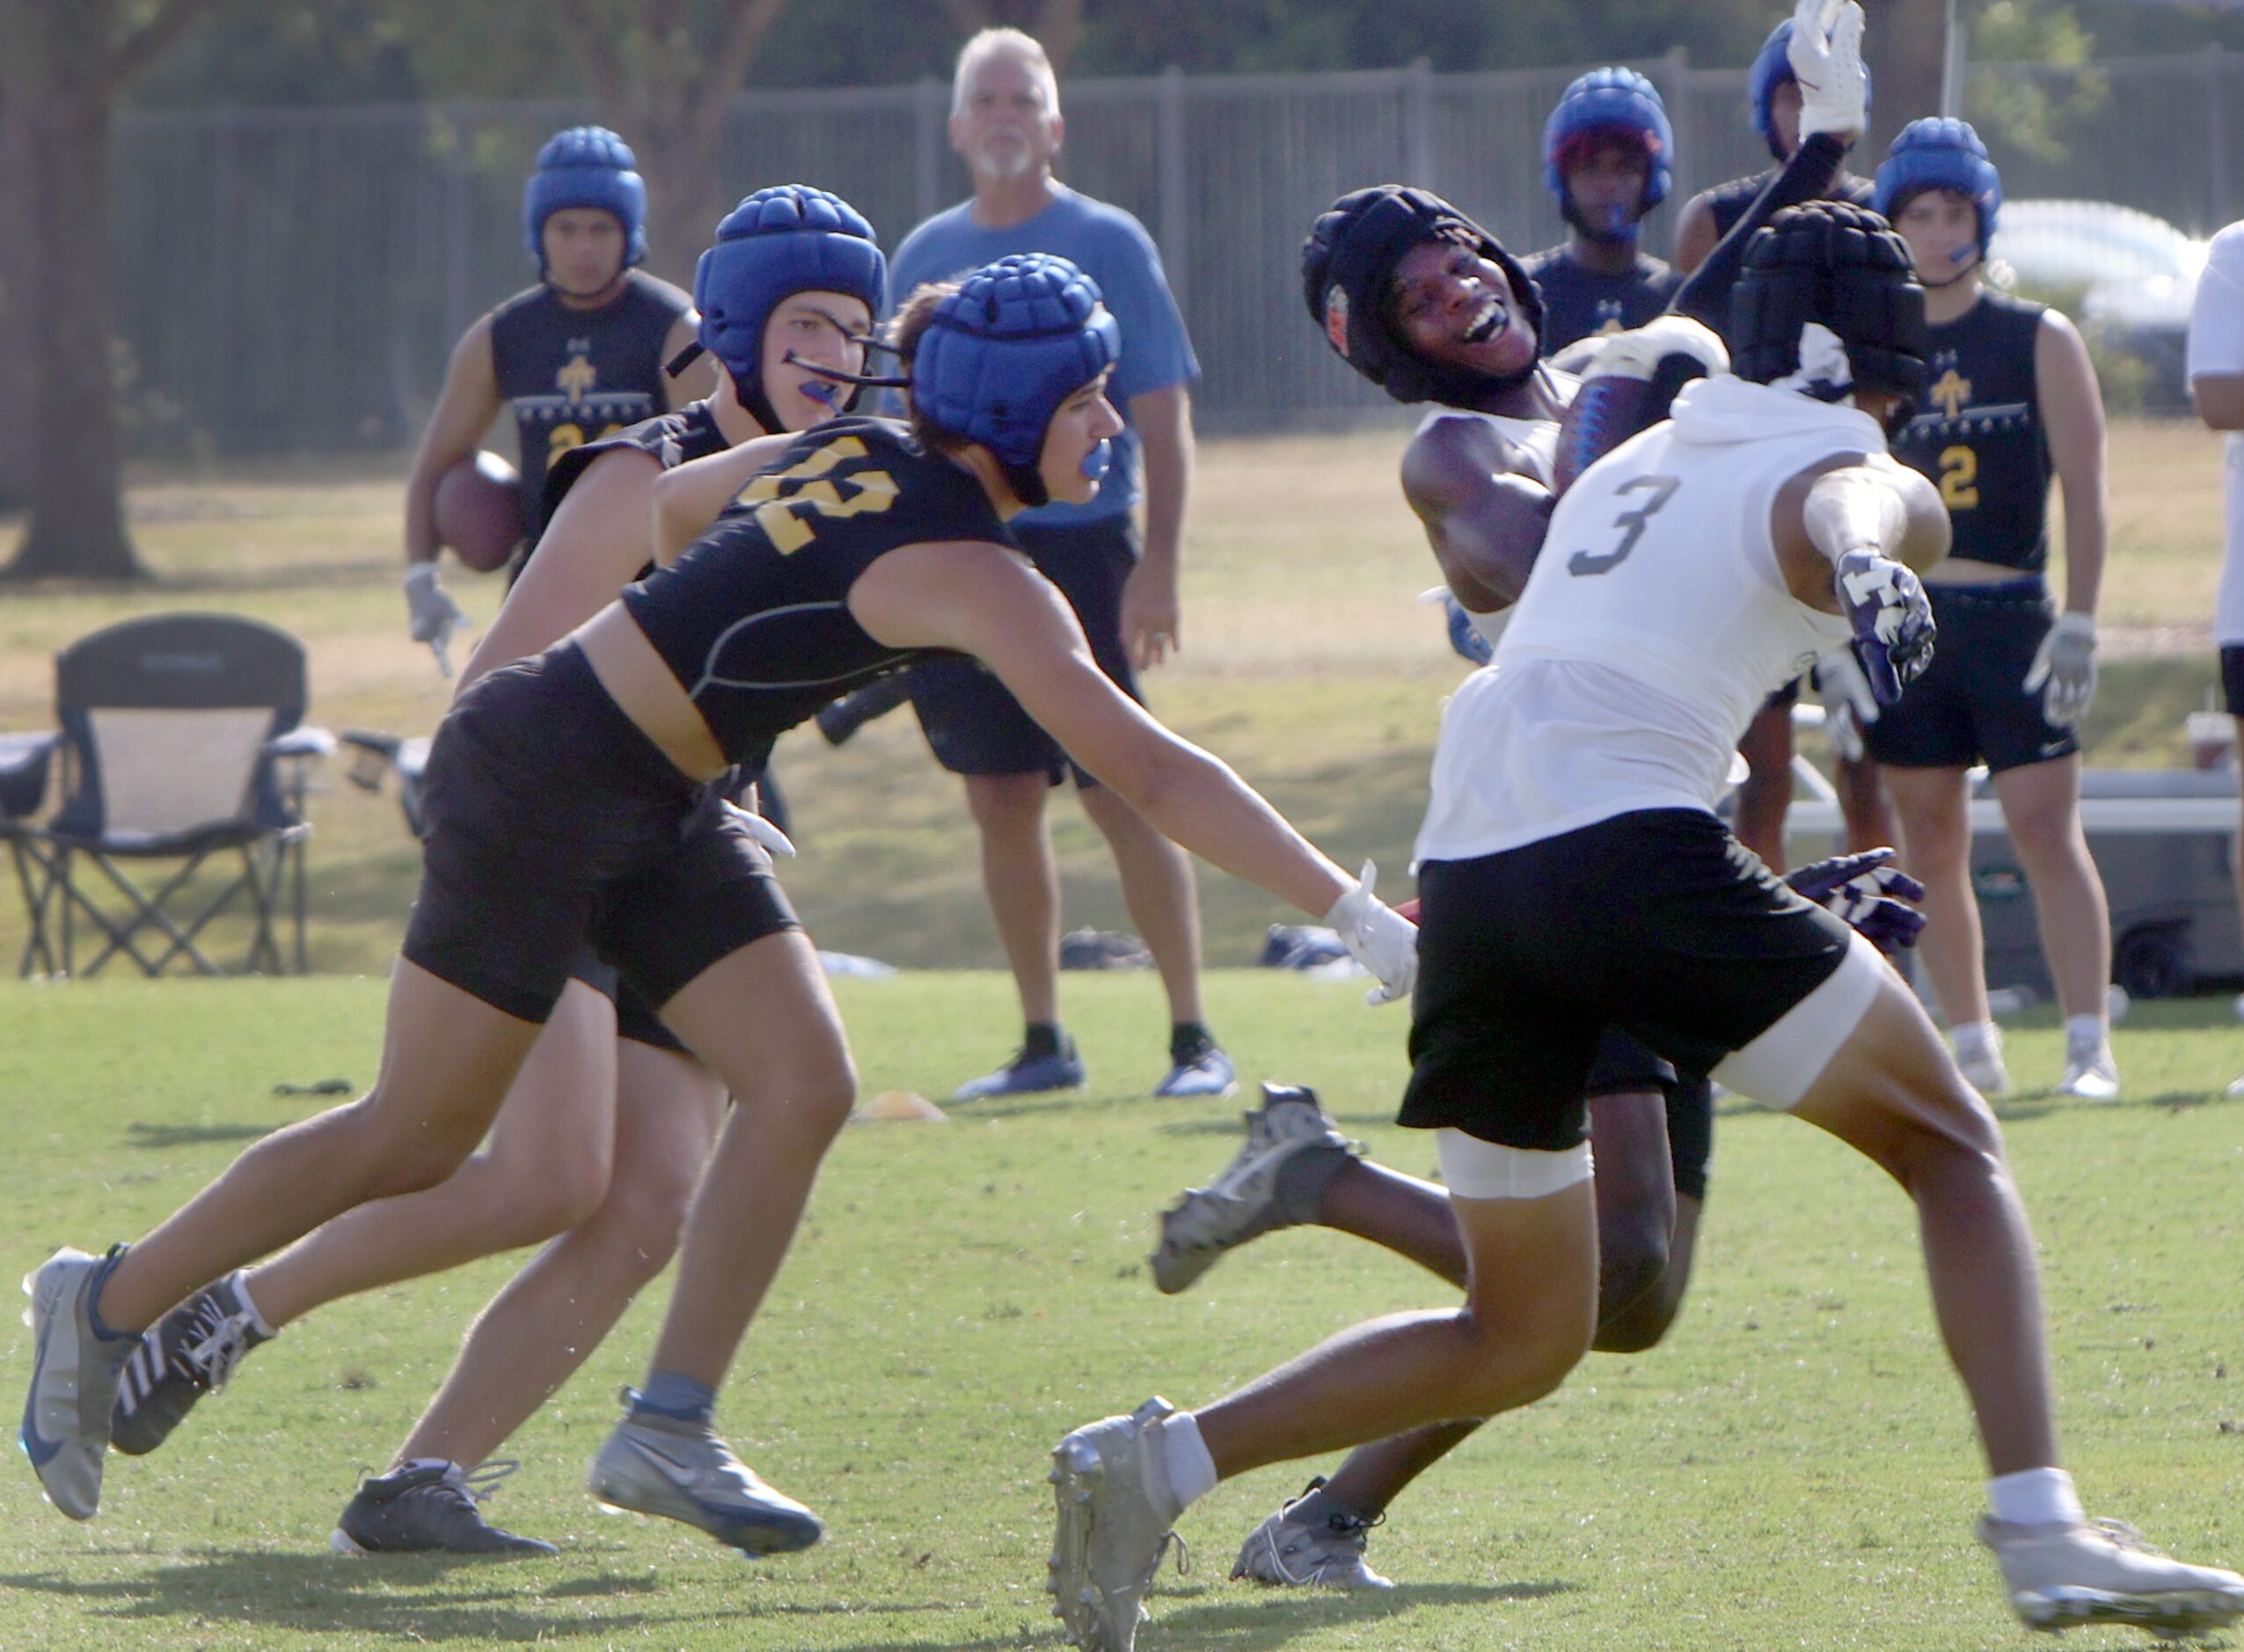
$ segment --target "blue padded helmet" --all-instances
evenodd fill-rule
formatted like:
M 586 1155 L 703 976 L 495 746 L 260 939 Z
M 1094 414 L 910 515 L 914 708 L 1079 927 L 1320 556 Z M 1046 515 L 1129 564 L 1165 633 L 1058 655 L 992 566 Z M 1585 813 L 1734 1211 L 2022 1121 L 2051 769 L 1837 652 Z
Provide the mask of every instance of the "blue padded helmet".
M 1995 229 L 2002 197 L 1999 176 L 1983 142 L 1968 122 L 1948 117 L 1927 117 L 1912 121 L 1897 135 L 1875 174 L 1874 208 L 1890 222 L 1914 195 L 1928 189 L 1952 190 L 1970 199 L 1977 208 L 1979 226 L 1978 247 L 1982 259 Z
M 809 186 L 786 185 L 761 189 L 742 200 L 718 225 L 713 245 L 698 259 L 692 297 L 699 313 L 698 346 L 720 361 L 732 377 L 740 401 L 770 433 L 783 428 L 764 391 L 761 355 L 764 334 L 773 310 L 787 296 L 803 291 L 830 291 L 859 297 L 876 317 L 884 305 L 887 265 L 870 223 L 839 196 Z
M 1756 57 L 1750 72 L 1749 91 L 1752 123 L 1779 162 L 1786 158 L 1777 141 L 1772 106 L 1773 96 L 1780 84 L 1797 81 L 1789 62 L 1788 46 L 1793 28 L 1792 19 L 1786 18 L 1773 30 Z M 1870 106 L 1873 85 L 1868 64 L 1862 69 L 1865 110 Z
M 910 382 L 915 407 L 930 424 L 986 448 L 1004 468 L 1015 493 L 1032 507 L 1049 498 L 1037 468 L 1047 429 L 1060 405 L 1117 362 L 1121 333 L 1094 281 L 1067 259 L 1048 253 L 1010 255 L 974 271 L 939 303 L 913 349 Z
M 526 246 L 544 274 L 545 264 L 541 234 L 551 214 L 566 208 L 595 208 L 608 211 L 620 222 L 626 238 L 625 267 L 636 266 L 646 257 L 646 190 L 632 150 L 616 133 L 596 125 L 568 128 L 554 135 L 542 149 L 524 194 L 523 220 Z
M 1617 135 L 1638 141 L 1644 151 L 1648 170 L 1638 212 L 1648 212 L 1665 200 L 1671 187 L 1674 142 L 1671 126 L 1656 84 L 1641 74 L 1625 68 L 1602 68 L 1577 78 L 1568 85 L 1546 121 L 1542 145 L 1546 186 L 1571 223 L 1574 212 L 1563 173 L 1570 148 L 1599 133 Z

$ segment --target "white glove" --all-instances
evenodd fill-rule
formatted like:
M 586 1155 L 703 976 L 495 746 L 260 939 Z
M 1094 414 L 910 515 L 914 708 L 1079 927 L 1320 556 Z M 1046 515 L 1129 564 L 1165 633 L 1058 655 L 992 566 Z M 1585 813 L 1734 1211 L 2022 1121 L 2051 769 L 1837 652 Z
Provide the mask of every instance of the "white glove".
M 445 676 L 450 675 L 448 650 L 451 633 L 470 625 L 465 615 L 442 588 L 435 561 L 409 564 L 401 581 L 409 612 L 409 634 L 413 641 L 430 646 Z
M 777 859 L 796 858 L 797 850 L 786 834 L 767 818 L 725 799 L 721 805 L 729 816 L 742 825 L 749 837 Z
M 1682 356 L 1696 362 L 1708 376 L 1729 372 L 1729 356 L 1720 336 L 1697 320 L 1680 315 L 1661 315 L 1636 328 L 1610 335 L 1591 361 L 1581 371 L 1585 383 L 1610 376 L 1649 382 L 1670 357 Z
M 1853 0 L 1798 0 L 1787 47 L 1788 63 L 1802 91 L 1801 136 L 1826 132 L 1851 140 L 1864 131 L 1867 114 L 1867 86 L 1860 47 L 1865 20 L 1862 7 Z
M 2061 613 L 2038 647 L 2021 689 L 2028 693 L 2043 692 L 2045 718 L 2055 726 L 2071 727 L 2085 716 L 2093 699 L 2097 682 L 2095 622 L 2091 614 L 2070 610 Z
M 1816 682 L 1825 710 L 1824 734 L 1837 757 L 1846 761 L 1860 761 L 1866 754 L 1863 728 L 1878 719 L 1881 708 L 1868 677 L 1852 647 L 1841 647 L 1819 657 L 1815 667 Z
M 1325 916 L 1323 922 L 1336 932 L 1353 956 L 1381 983 L 1366 995 L 1366 1004 L 1375 1005 L 1410 996 L 1416 975 L 1416 926 L 1378 899 L 1374 891 L 1376 866 L 1367 859 L 1356 886 L 1342 895 Z

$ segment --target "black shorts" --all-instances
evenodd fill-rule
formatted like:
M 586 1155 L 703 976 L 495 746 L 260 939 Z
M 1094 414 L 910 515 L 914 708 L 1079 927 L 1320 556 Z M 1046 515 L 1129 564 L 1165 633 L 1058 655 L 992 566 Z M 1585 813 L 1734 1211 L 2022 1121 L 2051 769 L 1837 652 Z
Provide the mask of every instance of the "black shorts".
M 1617 1094 L 1656 1093 L 1664 1096 L 1674 1186 L 1678 1193 L 1704 1202 L 1711 1151 L 1712 1087 L 1705 1077 L 1679 1076 L 1675 1067 L 1617 1026 L 1603 1028 L 1582 1094 L 1586 1101 Z
M 1846 925 L 1783 885 L 1711 815 L 1686 808 L 1634 812 L 1554 837 L 1468 861 L 1429 861 L 1421 869 L 1420 964 L 1410 1042 L 1413 1071 L 1398 1122 L 1414 1128 L 1454 1127 L 1487 1141 L 1531 1151 L 1566 1151 L 1585 1139 L 1584 1089 L 1606 1027 L 1618 1026 L 1684 1072 L 1706 1073 L 1767 1030 L 1837 969 L 1852 944 Z
M 2226 711 L 2232 716 L 2244 717 L 2244 645 L 2223 645 L 2219 650 L 2220 670 Z
M 587 942 L 654 1010 L 718 960 L 765 935 L 800 926 L 772 874 L 769 856 L 707 791 L 691 783 L 610 700 L 578 649 L 569 645 L 488 674 L 464 691 L 440 727 L 423 778 L 424 873 L 402 949 L 407 960 L 512 1016 L 543 1022 Z
M 606 962 L 588 945 L 579 952 L 570 972 L 570 979 L 584 983 L 610 1001 L 615 1011 L 618 1037 L 673 1053 L 691 1054 L 686 1045 L 662 1021 L 658 1013 L 637 990 L 623 982 L 616 967 Z
M 1880 764 L 1903 768 L 1967 768 L 1984 761 L 1994 773 L 2074 754 L 2080 749 L 2075 732 L 2046 720 L 2041 690 L 2029 693 L 2021 686 L 2056 617 L 2042 580 L 2028 578 L 1990 586 L 1926 586 L 1938 632 L 1933 657 L 1925 672 L 1863 732 L 1868 755 Z
M 993 675 L 975 660 L 941 659 L 914 668 L 908 676 L 910 698 L 933 753 L 942 768 L 961 775 L 1004 776 L 1042 772 L 1056 786 L 1071 771 L 1079 787 L 1098 785 L 1098 780 L 1073 763 Z M 1144 701 L 1122 637 L 1121 606 L 1123 588 L 1137 560 L 1137 537 L 1134 520 L 1127 512 L 1091 523 L 1066 527 L 1015 527 L 1014 535 L 1026 552 L 1073 606 L 1099 667 L 1131 698 Z

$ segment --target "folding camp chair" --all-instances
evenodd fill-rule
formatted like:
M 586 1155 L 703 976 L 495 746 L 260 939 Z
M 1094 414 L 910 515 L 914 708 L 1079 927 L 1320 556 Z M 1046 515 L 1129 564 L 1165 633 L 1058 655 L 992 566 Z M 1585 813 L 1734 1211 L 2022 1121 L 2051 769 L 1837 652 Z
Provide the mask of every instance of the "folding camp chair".
M 333 748 L 332 737 L 301 722 L 307 696 L 304 651 L 272 626 L 234 616 L 179 613 L 126 622 L 84 639 L 57 656 L 56 699 L 64 775 L 62 800 L 43 825 L 17 819 L 4 823 L 31 923 L 21 972 L 92 976 L 121 953 L 153 977 L 178 961 L 201 974 L 223 974 L 201 939 L 212 920 L 243 902 L 251 935 L 241 969 L 274 974 L 306 969 L 305 796 L 311 762 Z M 278 918 L 293 918 L 293 947 L 285 957 L 274 928 Z M 209 863 L 230 872 L 216 890 L 198 874 Z M 81 963 L 77 931 L 84 925 L 99 947 Z M 128 868 L 170 863 L 136 881 Z

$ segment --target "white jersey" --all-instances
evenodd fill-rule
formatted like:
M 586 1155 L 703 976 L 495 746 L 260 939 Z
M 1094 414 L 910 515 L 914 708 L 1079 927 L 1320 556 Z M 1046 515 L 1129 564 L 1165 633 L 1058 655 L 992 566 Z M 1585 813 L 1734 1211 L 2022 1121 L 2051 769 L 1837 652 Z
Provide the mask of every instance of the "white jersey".
M 1469 859 L 1561 834 L 1628 812 L 1677 807 L 1713 811 L 1729 782 L 1734 746 L 1768 696 L 1851 636 L 1845 619 L 1809 608 L 1791 596 L 1778 565 L 1769 523 L 1779 490 L 1802 471 L 1834 454 L 1884 452 L 1883 432 L 1866 413 L 1724 376 L 1690 383 L 1676 399 L 1673 419 L 1636 436 L 1578 478 L 1556 508 L 1540 555 L 1492 665 L 1470 677 L 1447 707 L 1435 759 L 1432 797 L 1416 848 L 1419 859 Z
M 2189 377 L 2244 374 L 2244 221 L 2228 226 L 2214 238 L 2196 291 L 2188 337 L 2187 371 Z M 2231 431 L 2226 437 L 2226 553 L 2217 596 L 2214 640 L 2218 647 L 2244 645 L 2244 432 Z
M 1554 486 L 1559 424 L 1556 420 L 1522 418 L 1443 406 L 1428 413 L 1414 433 L 1414 441 L 1423 435 L 1437 423 L 1448 420 L 1478 421 L 1487 426 L 1524 458 L 1527 472 L 1546 487 Z M 1466 612 L 1473 625 L 1493 647 L 1500 642 L 1515 610 L 1509 607 L 1489 613 Z M 1571 376 L 1555 375 L 1561 388 L 1569 391 L 1575 386 Z

